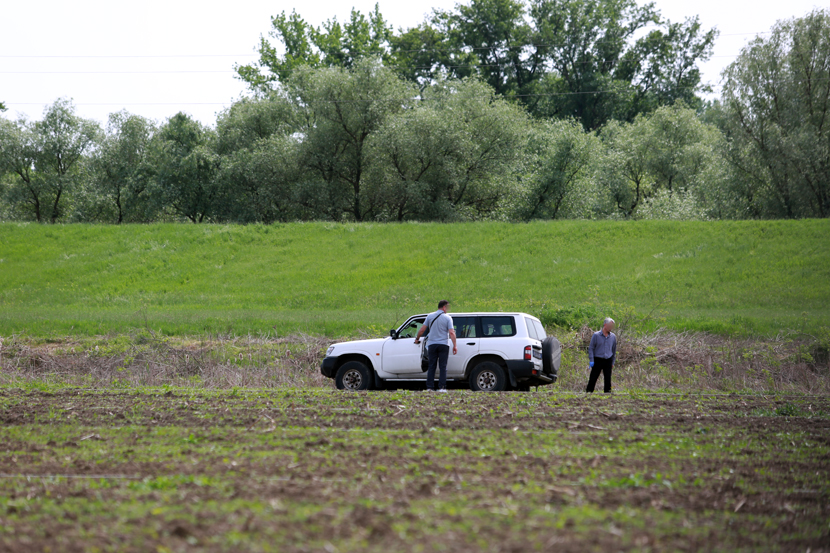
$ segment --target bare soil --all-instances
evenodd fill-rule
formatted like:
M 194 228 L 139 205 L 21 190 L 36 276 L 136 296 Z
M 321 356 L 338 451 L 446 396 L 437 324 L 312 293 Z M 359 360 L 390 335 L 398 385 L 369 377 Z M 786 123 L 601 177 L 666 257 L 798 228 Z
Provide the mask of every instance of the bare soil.
M 476 394 L 458 390 L 444 395 L 409 392 L 348 393 L 291 390 L 207 393 L 184 390 L 156 391 L 32 390 L 0 389 L 0 551 L 575 551 L 830 551 L 830 398 L 823 396 L 683 395 L 593 396 L 547 393 Z

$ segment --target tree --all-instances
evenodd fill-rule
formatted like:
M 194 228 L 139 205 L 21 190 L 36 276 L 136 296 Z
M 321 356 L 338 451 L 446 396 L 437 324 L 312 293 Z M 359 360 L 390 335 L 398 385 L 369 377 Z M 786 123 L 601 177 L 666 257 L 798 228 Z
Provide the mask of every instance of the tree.
M 5 102 L 0 102 L 0 112 L 4 112 L 8 109 L 4 103 Z
M 750 213 L 767 217 L 830 217 L 830 9 L 816 9 L 804 17 L 777 22 L 768 36 L 759 36 L 746 46 L 724 73 L 722 128 L 729 139 L 729 159 L 740 176 Z
M 344 216 L 359 221 L 376 216 L 376 205 L 364 203 L 364 186 L 368 168 L 367 145 L 369 137 L 378 130 L 387 118 L 413 104 L 417 93 L 415 87 L 403 81 L 376 60 L 362 59 L 348 69 L 336 67 L 321 69 L 302 68 L 295 72 L 288 85 L 291 97 L 297 98 L 301 123 L 298 132 L 301 137 L 303 164 L 307 171 L 301 196 L 308 215 L 340 220 Z
M 119 224 L 126 221 L 148 221 L 152 216 L 146 191 L 154 170 L 149 162 L 150 145 L 155 128 L 151 120 L 122 111 L 110 115 L 103 140 L 91 160 L 93 185 L 107 205 L 110 219 Z
M 217 124 L 217 151 L 222 156 L 221 169 L 218 179 L 222 186 L 224 199 L 220 213 L 225 218 L 242 222 L 260 222 L 289 221 L 297 215 L 295 194 L 302 170 L 300 159 L 300 143 L 293 134 L 298 127 L 297 108 L 286 98 L 275 93 L 267 97 L 240 100 L 220 115 Z
M 32 124 L 24 120 L 15 123 L 3 120 L 0 126 L 1 158 L 6 171 L 17 175 L 17 181 L 9 192 L 12 203 L 39 222 L 46 221 L 54 223 L 63 215 L 67 197 L 79 184 L 79 160 L 93 148 L 101 130 L 96 122 L 78 117 L 70 101 L 61 99 L 45 109 L 43 119 Z
M 482 79 L 500 95 L 512 95 L 525 92 L 528 86 L 544 69 L 546 46 L 535 44 L 536 34 L 527 21 L 524 2 L 519 0 L 471 0 L 469 5 L 457 4 L 455 11 L 448 13 L 437 13 L 434 19 L 444 30 L 453 45 L 460 49 L 469 49 L 477 61 L 477 69 Z
M 504 201 L 517 193 L 516 177 L 517 165 L 523 153 L 528 129 L 527 117 L 522 110 L 498 97 L 488 85 L 476 79 L 459 80 L 446 78 L 423 90 L 419 103 L 390 117 L 371 140 L 374 173 L 371 179 L 370 197 L 383 206 L 381 218 L 396 220 L 448 220 L 458 218 L 474 219 L 491 217 L 504 208 Z
M 392 30 L 382 16 L 376 3 L 375 9 L 366 16 L 352 8 L 349 21 L 341 25 L 336 18 L 328 20 L 319 28 L 312 27 L 294 11 L 288 16 L 284 11 L 279 15 L 271 18 L 272 28 L 268 35 L 279 42 L 279 46 L 272 45 L 266 37 L 260 37 L 259 51 L 260 59 L 252 64 L 235 66 L 237 76 L 255 90 L 270 89 L 276 83 L 286 83 L 293 73 L 301 67 L 351 67 L 362 58 L 387 58 L 389 54 L 389 41 L 392 36 Z
M 215 134 L 185 114 L 180 112 L 169 119 L 157 132 L 151 144 L 151 159 L 155 167 L 152 193 L 162 208 L 170 208 L 177 214 L 195 223 L 199 223 L 212 216 L 219 193 L 219 188 L 216 177 L 219 166 L 219 158 L 214 150 Z
M 598 179 L 609 194 L 619 213 L 625 217 L 633 217 L 643 201 L 651 200 L 658 193 L 670 196 L 691 193 L 703 208 L 708 205 L 715 210 L 721 209 L 719 196 L 712 192 L 725 184 L 719 163 L 719 153 L 722 137 L 718 129 L 701 121 L 693 110 L 680 101 L 671 106 L 660 107 L 652 114 L 640 115 L 630 124 L 612 121 L 600 133 L 607 152 L 598 163 Z
M 7 199 L 15 211 L 21 212 L 24 217 L 29 216 L 39 222 L 43 220 L 47 201 L 46 192 L 37 178 L 34 168 L 37 151 L 34 134 L 27 121 L 23 120 L 14 122 L 0 117 L 0 174 L 9 173 L 16 177 L 7 192 Z
M 579 123 L 574 120 L 562 120 L 537 123 L 532 135 L 531 148 L 533 157 L 531 174 L 528 179 L 526 200 L 518 215 L 525 221 L 536 218 L 555 219 L 565 211 L 567 203 L 583 204 L 582 200 L 589 196 L 584 187 L 580 188 L 588 175 L 593 157 L 597 155 L 599 145 L 595 134 L 585 131 Z M 571 209 L 568 215 L 579 215 Z
M 470 0 L 469 4 L 460 3 L 452 10 L 437 10 L 420 25 L 394 33 L 376 7 L 368 17 L 353 10 L 349 24 L 341 25 L 334 19 L 315 29 L 294 12 L 272 18 L 271 40 L 260 38 L 260 59 L 254 64 L 236 66 L 238 76 L 255 91 L 273 88 L 276 83 L 285 83 L 299 67 L 351 67 L 361 58 L 374 58 L 423 89 L 445 76 L 464 78 L 477 75 L 499 94 L 527 107 L 536 117 L 575 117 L 587 129 L 596 129 L 613 117 L 630 121 L 638 114 L 681 99 L 694 108 L 703 105 L 697 94 L 705 90 L 697 64 L 711 55 L 716 30 L 704 31 L 696 17 L 677 24 L 662 20 L 651 2 L 640 7 L 635 0 Z M 658 27 L 644 34 L 647 26 Z
M 703 90 L 697 63 L 709 59 L 717 31 L 703 32 L 696 17 L 681 23 L 664 22 L 652 3 L 640 6 L 633 0 L 540 0 L 535 4 L 534 19 L 539 30 L 537 41 L 546 45 L 552 70 L 546 74 L 534 91 L 539 95 L 528 98 L 528 106 L 536 116 L 576 117 L 586 129 L 596 129 L 612 118 L 630 121 L 638 114 L 650 111 L 661 105 L 672 105 L 676 99 L 683 99 L 690 105 L 698 105 L 697 93 Z M 640 38 L 632 39 L 648 26 L 658 27 Z

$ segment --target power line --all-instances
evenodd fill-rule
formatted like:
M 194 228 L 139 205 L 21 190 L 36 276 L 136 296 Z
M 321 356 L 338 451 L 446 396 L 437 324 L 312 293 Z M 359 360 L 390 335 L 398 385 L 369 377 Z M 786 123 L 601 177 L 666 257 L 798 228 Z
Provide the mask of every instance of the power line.
M 137 71 L 124 71 L 116 70 L 114 71 L 0 71 L 0 74 L 17 74 L 21 75 L 32 74 L 44 74 L 48 75 L 57 74 L 102 74 L 106 75 L 129 74 L 237 74 L 236 70 L 159 70 Z M 460 64 L 448 65 L 438 63 L 428 66 L 419 66 L 409 67 L 406 69 L 419 70 L 429 70 L 435 67 L 449 69 L 477 68 L 512 67 L 516 65 L 512 60 L 507 60 L 501 63 Z M 727 55 L 712 56 L 708 59 L 717 58 L 737 58 L 740 54 Z M 596 60 L 586 60 L 575 63 L 583 65 L 597 63 Z M 526 59 L 519 62 L 523 65 L 530 63 Z
M 16 58 L 25 59 L 50 58 L 71 59 L 75 58 L 84 59 L 116 59 L 139 58 L 155 59 L 174 58 L 210 58 L 233 57 L 257 57 L 260 53 L 246 53 L 244 54 L 172 54 L 156 55 L 152 54 L 124 55 L 63 55 L 43 54 L 31 55 L 27 54 L 17 55 L 0 55 L 0 59 L 12 59 Z M 446 48 L 426 48 L 402 50 L 395 50 L 395 52 L 403 52 L 408 53 L 419 52 L 424 53 L 436 51 L 441 52 L 465 52 L 469 50 L 490 50 L 496 46 L 486 46 L 482 47 Z M 719 37 L 730 36 L 741 36 L 770 34 L 770 31 L 720 34 Z M 530 43 L 521 47 L 537 47 L 549 46 L 553 44 L 541 43 Z M 612 41 L 599 39 L 593 43 L 598 44 Z M 657 26 L 644 26 L 643 29 Z
M 48 55 L 0 55 L 0 58 L 23 58 L 27 59 L 32 58 L 107 58 L 119 59 L 126 58 L 202 58 L 225 57 L 234 57 L 257 56 L 258 54 L 246 53 L 248 54 L 179 54 L 157 55 Z
M 0 71 L 0 74 L 104 74 L 108 75 L 117 74 L 169 74 L 192 73 L 237 73 L 232 70 L 157 70 L 153 71 Z

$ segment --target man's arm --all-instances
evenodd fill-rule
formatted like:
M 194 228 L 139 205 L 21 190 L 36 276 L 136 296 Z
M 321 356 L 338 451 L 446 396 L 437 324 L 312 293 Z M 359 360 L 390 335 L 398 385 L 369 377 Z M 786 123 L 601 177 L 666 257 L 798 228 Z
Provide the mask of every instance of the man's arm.
M 456 333 L 454 328 L 450 328 L 449 332 L 449 336 L 453 344 L 453 355 L 457 354 L 457 350 Z
M 594 358 L 594 352 L 596 345 L 596 334 L 593 334 L 588 347 L 589 365 L 593 366 Z
M 419 329 L 415 338 L 415 342 L 416 344 L 420 343 L 420 338 L 424 332 L 427 327 L 425 326 L 427 325 L 422 325 Z
M 614 337 L 614 341 L 612 345 L 612 350 L 611 363 L 612 367 L 614 366 L 616 357 L 617 339 L 615 335 Z

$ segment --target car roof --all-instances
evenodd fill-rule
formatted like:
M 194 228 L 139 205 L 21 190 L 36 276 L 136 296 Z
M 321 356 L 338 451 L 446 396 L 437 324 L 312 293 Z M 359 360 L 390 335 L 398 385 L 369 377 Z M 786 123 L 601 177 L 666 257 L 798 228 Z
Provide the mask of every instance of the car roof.
M 538 320 L 538 317 L 522 312 L 454 312 L 450 311 L 449 316 L 501 316 L 521 316 L 533 318 Z M 426 313 L 414 315 L 409 317 L 427 316 L 432 313 Z

